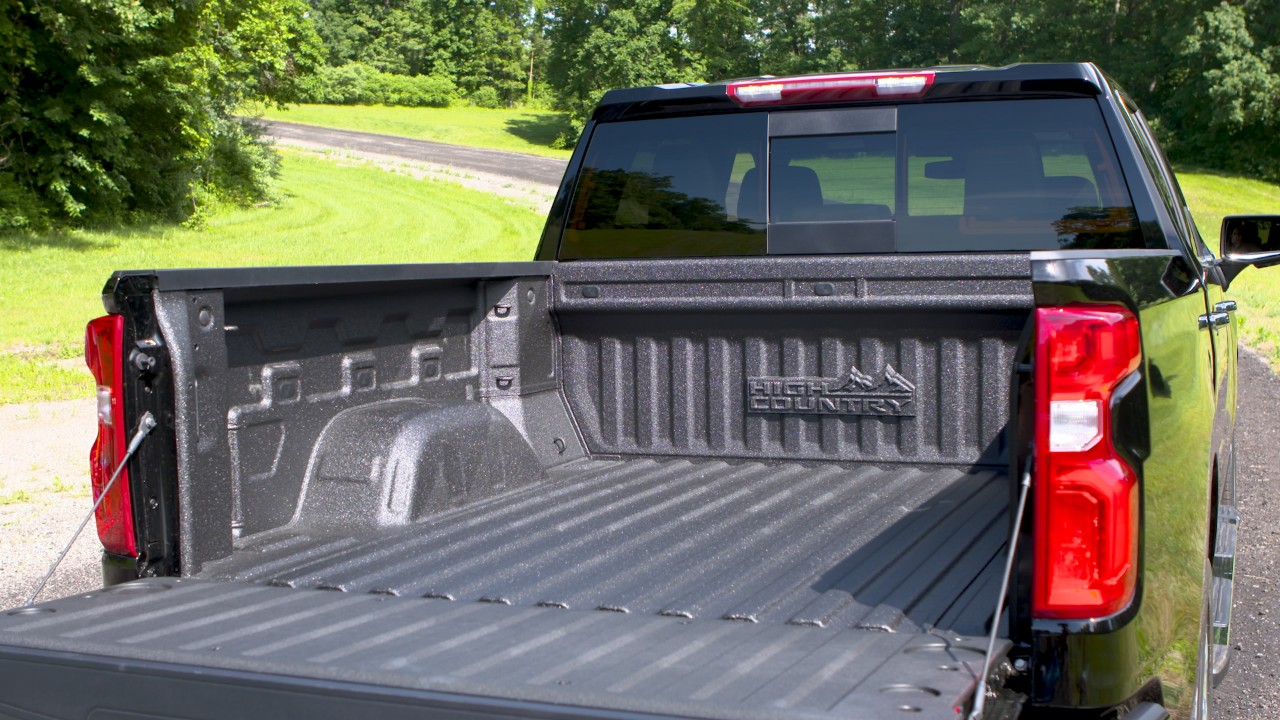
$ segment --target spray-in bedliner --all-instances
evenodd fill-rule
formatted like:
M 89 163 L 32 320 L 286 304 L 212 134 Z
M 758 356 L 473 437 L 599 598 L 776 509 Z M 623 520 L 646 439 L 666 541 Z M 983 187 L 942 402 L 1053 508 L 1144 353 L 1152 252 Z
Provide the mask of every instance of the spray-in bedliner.
M 748 720 L 781 720 L 899 716 L 905 711 L 928 717 L 951 717 L 970 700 L 984 661 L 985 639 L 948 634 L 909 634 L 741 623 L 356 594 L 158 577 L 55 601 L 15 613 L 0 613 L 0 713 L 26 717 L 27 709 L 54 709 L 42 717 L 126 717 L 110 709 L 128 706 L 128 717 L 275 718 L 287 707 L 289 717 L 328 718 L 517 717 L 617 718 L 673 717 Z
M 199 577 L 283 586 L 476 602 L 765 623 L 915 632 L 938 628 L 975 636 L 989 630 L 1007 533 L 1008 485 L 1005 474 L 987 469 L 671 459 L 585 459 L 549 470 L 549 480 L 405 526 L 356 533 L 316 532 L 301 524 L 245 538 L 230 558 L 206 565 Z

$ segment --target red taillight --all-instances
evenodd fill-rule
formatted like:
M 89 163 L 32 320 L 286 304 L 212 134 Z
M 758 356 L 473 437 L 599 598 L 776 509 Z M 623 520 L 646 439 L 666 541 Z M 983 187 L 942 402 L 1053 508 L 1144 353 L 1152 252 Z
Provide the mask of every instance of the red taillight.
M 1127 308 L 1111 304 L 1037 308 L 1035 380 L 1037 409 L 1035 421 L 1034 534 L 1035 546 L 1032 604 L 1033 617 L 1081 620 L 1109 615 L 1126 607 L 1133 596 L 1137 569 L 1139 522 L 1137 474 L 1115 451 L 1109 410 L 1116 384 L 1140 367 L 1141 351 L 1138 320 Z
M 127 448 L 127 441 L 122 402 L 123 380 L 124 318 L 120 315 L 108 315 L 91 321 L 86 328 L 85 353 L 86 362 L 96 381 L 98 424 L 97 438 L 91 450 L 91 478 L 94 500 L 99 497 Z M 133 557 L 137 556 L 128 472 L 124 469 L 96 511 L 96 520 L 99 537 L 105 549 L 114 554 Z
M 760 106 L 840 102 L 894 98 L 922 97 L 934 83 L 935 74 L 932 70 L 920 72 L 850 73 L 784 78 L 773 78 L 735 82 L 728 85 L 728 94 L 735 102 L 745 106 Z

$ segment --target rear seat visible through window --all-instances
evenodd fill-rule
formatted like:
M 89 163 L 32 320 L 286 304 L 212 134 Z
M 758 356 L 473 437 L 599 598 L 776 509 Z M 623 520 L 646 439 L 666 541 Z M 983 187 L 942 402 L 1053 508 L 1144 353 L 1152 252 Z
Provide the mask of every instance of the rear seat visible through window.
M 562 240 L 561 259 L 876 252 L 954 252 L 1145 247 L 1128 191 L 1097 103 L 1089 98 L 928 103 L 871 109 L 890 118 L 867 132 L 847 132 L 856 122 L 830 124 L 847 131 L 810 134 L 785 110 L 728 113 L 599 124 L 584 163 Z M 868 108 L 834 108 L 806 113 L 866 113 Z

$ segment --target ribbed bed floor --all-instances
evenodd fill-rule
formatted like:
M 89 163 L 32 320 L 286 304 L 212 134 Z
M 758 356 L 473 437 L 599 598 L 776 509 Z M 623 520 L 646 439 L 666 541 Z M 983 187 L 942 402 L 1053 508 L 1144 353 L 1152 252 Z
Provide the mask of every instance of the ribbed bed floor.
M 243 540 L 232 557 L 205 567 L 201 578 L 448 600 L 783 624 L 919 632 L 935 627 L 967 635 L 984 634 L 994 605 L 1006 537 L 1009 488 L 1003 473 L 952 468 L 638 459 L 588 459 L 553 468 L 548 481 L 402 527 L 338 535 L 286 528 Z
M 402 598 L 159 577 L 53 601 L 15 613 L 0 613 L 0 713 L 23 717 L 127 717 L 324 718 L 580 718 L 670 717 L 715 720 L 814 720 L 904 717 L 953 718 L 970 700 L 984 661 L 985 639 L 947 634 L 909 634 L 768 625 Z M 995 652 L 1005 654 L 1009 643 L 1001 642 Z

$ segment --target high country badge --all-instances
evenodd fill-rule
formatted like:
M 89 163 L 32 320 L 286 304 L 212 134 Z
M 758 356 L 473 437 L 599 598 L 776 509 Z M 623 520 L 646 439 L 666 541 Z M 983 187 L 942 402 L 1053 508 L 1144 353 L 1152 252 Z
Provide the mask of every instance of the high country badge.
M 856 366 L 851 366 L 847 377 L 832 379 L 823 378 L 758 376 L 746 378 L 747 410 L 754 413 L 831 415 L 915 416 L 915 385 L 890 366 L 886 366 L 881 380 L 861 372 Z

